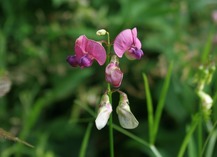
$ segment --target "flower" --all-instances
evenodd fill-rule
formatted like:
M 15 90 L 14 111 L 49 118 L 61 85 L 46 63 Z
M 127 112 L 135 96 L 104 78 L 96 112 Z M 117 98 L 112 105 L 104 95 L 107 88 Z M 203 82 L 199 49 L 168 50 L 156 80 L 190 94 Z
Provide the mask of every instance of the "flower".
M 122 92 L 119 91 L 120 95 L 120 99 L 119 104 L 116 109 L 116 111 L 118 115 L 119 121 L 121 126 L 126 129 L 133 129 L 137 127 L 139 123 L 133 114 L 130 109 L 129 102 L 126 94 Z
M 209 96 L 211 95 L 209 95 L 203 91 L 199 91 L 198 94 L 198 95 L 200 98 L 202 102 L 203 107 L 207 110 L 210 110 L 212 106 L 213 102 L 213 99 Z
M 67 61 L 72 67 L 76 67 L 79 66 L 82 68 L 86 67 L 90 67 L 92 64 L 94 59 L 101 65 L 103 65 L 105 63 L 106 59 L 106 52 L 103 46 L 99 43 L 93 40 L 88 39 L 85 35 L 82 35 L 76 40 L 75 45 L 75 55 L 71 55 L 67 57 Z
M 111 84 L 115 87 L 119 87 L 121 84 L 123 78 L 123 74 L 120 69 L 119 67 L 119 63 L 118 59 L 116 55 L 113 55 L 111 60 L 109 64 L 106 67 L 105 73 L 106 79 L 107 82 Z
M 140 60 L 143 55 L 143 51 L 141 49 L 141 43 L 139 39 L 137 37 L 137 29 L 135 28 L 131 29 L 133 30 L 129 29 L 124 30 L 120 33 L 119 33 L 114 42 L 114 50 L 117 55 L 117 56 L 121 58 L 126 51 L 126 57 L 129 59 L 135 59 Z
M 97 117 L 95 121 L 96 126 L 98 130 L 100 130 L 106 126 L 104 125 L 106 125 L 110 115 L 112 111 L 112 107 L 109 101 L 109 98 L 107 94 L 104 94 L 102 97 L 99 108 Z

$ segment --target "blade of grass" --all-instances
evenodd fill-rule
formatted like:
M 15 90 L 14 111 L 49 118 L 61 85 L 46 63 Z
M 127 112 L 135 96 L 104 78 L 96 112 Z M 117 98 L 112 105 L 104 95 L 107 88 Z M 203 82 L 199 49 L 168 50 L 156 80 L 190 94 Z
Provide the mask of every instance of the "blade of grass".
M 209 142 L 208 145 L 206 153 L 206 155 L 204 156 L 208 157 L 212 157 L 215 149 L 215 145 L 217 138 L 217 131 L 215 130 L 212 134 Z
M 154 126 L 153 123 L 154 125 L 153 120 L 154 122 L 153 115 L 153 107 L 151 95 L 148 81 L 146 74 L 143 74 L 143 78 L 144 82 L 145 91 L 147 103 L 148 117 L 149 133 L 149 138 L 150 144 L 154 144 L 154 133 L 153 135 L 154 131 L 153 133 Z
M 203 120 L 202 116 L 201 117 L 200 115 L 197 129 L 198 139 L 198 154 L 201 154 L 203 142 L 203 130 L 202 126 Z M 203 110 L 199 111 L 199 113 L 200 111 L 202 115 L 202 112 L 201 111 Z
M 157 157 L 162 157 L 162 155 L 160 155 L 159 151 L 156 149 L 154 145 L 150 145 L 148 142 L 137 136 L 122 128 L 113 123 L 112 125 L 112 129 L 113 128 L 118 131 L 127 136 L 133 139 L 139 143 L 140 143 L 152 151 L 153 154 Z M 93 110 L 88 106 L 82 105 L 80 104 L 82 108 L 86 110 L 91 115 L 95 118 L 96 116 Z
M 166 97 L 167 92 L 169 87 L 171 77 L 173 66 L 173 62 L 171 62 L 169 67 L 167 75 L 162 88 L 158 104 L 157 105 L 156 111 L 154 119 L 155 120 L 154 123 L 154 128 L 153 132 L 154 132 L 153 134 L 154 138 L 153 142 L 155 142 L 158 130 L 159 124 L 163 109 Z
M 182 144 L 178 153 L 178 157 L 183 157 L 184 154 L 186 149 L 189 142 L 192 137 L 193 134 L 198 124 L 200 119 L 199 119 L 201 115 L 198 114 L 194 116 L 193 119 L 192 124 L 191 124 L 189 129 L 186 135 Z
M 93 125 L 93 124 L 91 121 L 88 125 L 87 129 L 85 133 L 85 135 L 83 139 L 80 151 L 79 156 L 80 157 L 85 157 L 87 150 L 86 152 L 87 148 L 89 139 Z
M 212 30 L 210 32 L 206 43 L 202 53 L 201 58 L 202 63 L 206 63 L 207 62 L 209 58 L 208 59 L 209 55 L 210 51 L 211 53 L 212 43 L 214 31 L 213 27 L 209 30 Z
M 188 156 L 190 157 L 194 157 L 198 156 L 197 153 L 196 148 L 196 144 L 194 139 L 191 135 L 191 137 L 189 141 L 188 148 Z
M 162 157 L 162 156 L 155 146 L 153 145 L 151 145 L 146 141 L 139 137 L 124 129 L 120 127 L 115 124 L 113 124 L 113 128 L 118 131 L 134 140 L 143 145 L 149 149 L 151 150 L 151 151 L 155 156 L 156 157 Z
M 206 157 L 211 157 L 214 150 L 213 148 L 214 148 L 216 140 L 217 140 L 217 131 L 215 130 L 217 126 L 217 120 L 214 125 L 212 127 L 211 131 L 210 131 L 208 136 L 203 146 L 203 148 L 201 152 L 200 157 L 203 157 L 204 151 L 205 153 L 205 149 L 207 146 Z

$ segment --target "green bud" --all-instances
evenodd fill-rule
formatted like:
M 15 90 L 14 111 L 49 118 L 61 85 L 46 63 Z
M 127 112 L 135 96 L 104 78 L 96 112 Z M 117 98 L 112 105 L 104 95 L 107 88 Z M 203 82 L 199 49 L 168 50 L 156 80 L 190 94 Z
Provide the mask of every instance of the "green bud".
M 99 30 L 95 33 L 99 36 L 103 36 L 107 34 L 107 31 L 105 29 L 101 29 Z

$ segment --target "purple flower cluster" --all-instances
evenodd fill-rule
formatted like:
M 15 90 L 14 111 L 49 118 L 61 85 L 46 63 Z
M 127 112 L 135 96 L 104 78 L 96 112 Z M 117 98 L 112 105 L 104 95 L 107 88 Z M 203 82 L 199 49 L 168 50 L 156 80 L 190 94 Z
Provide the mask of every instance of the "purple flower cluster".
M 116 55 L 112 58 L 110 62 L 106 67 L 105 73 L 106 75 L 106 81 L 112 85 L 116 88 L 120 86 L 123 78 L 123 74 L 119 66 L 119 62 L 117 56 L 122 59 L 123 54 L 125 54 L 127 58 L 132 60 L 136 59 L 139 60 L 143 56 L 143 52 L 141 49 L 141 43 L 139 39 L 137 37 L 137 30 L 138 29 L 134 28 L 132 29 L 133 30 L 129 29 L 124 30 L 118 34 L 114 41 L 114 51 Z M 76 40 L 74 49 L 75 53 L 75 55 L 71 55 L 67 57 L 67 62 L 73 67 L 78 67 L 82 68 L 89 67 L 92 65 L 94 60 L 96 60 L 97 61 L 99 65 L 103 65 L 105 63 L 106 59 L 106 53 L 105 49 L 100 42 L 95 41 L 87 38 L 85 35 L 82 35 Z
M 128 59 L 133 60 L 139 60 L 143 56 L 143 52 L 141 49 L 141 43 L 137 36 L 137 28 L 129 29 L 124 30 L 118 34 L 114 41 L 113 47 L 114 49 L 114 55 L 110 56 L 110 51 L 108 57 L 109 62 L 105 69 L 105 80 L 114 87 L 117 88 L 121 85 L 123 77 L 123 73 L 119 66 L 119 58 L 122 58 L 124 54 Z M 74 50 L 75 54 L 67 57 L 67 62 L 73 67 L 78 67 L 83 68 L 90 67 L 93 63 L 95 59 L 101 66 L 105 64 L 107 55 L 106 51 L 101 42 L 99 42 L 89 39 L 84 35 L 82 35 L 76 40 Z M 130 129 L 136 128 L 139 123 L 133 114 L 130 109 L 129 102 L 127 96 L 123 91 L 117 90 L 120 95 L 120 100 L 116 110 L 120 124 L 123 128 Z M 112 107 L 107 91 L 102 97 L 99 107 L 98 113 L 97 117 L 95 121 L 97 129 L 102 129 L 106 125 L 112 111 Z M 102 29 L 97 31 L 97 35 L 109 35 L 108 31 Z M 109 40 L 107 45 L 111 46 Z

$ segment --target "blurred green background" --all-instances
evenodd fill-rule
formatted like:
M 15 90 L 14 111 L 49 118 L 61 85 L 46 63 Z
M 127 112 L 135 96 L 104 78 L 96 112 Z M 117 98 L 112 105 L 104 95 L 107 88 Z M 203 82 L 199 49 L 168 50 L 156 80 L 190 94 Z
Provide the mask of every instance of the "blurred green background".
M 120 61 L 120 66 L 125 75 L 120 89 L 128 94 L 132 111 L 140 123 L 139 127 L 131 131 L 138 136 L 146 140 L 148 135 L 147 120 L 147 110 L 142 73 L 146 73 L 149 81 L 154 105 L 158 101 L 160 89 L 167 73 L 169 62 L 174 61 L 174 66 L 169 90 L 162 118 L 156 146 L 165 157 L 172 157 L 176 156 L 185 134 L 186 128 L 190 122 L 192 114 L 198 109 L 198 98 L 194 91 L 193 76 L 200 64 L 207 64 L 208 60 L 204 60 L 204 55 L 209 53 L 210 60 L 216 62 L 217 29 L 217 22 L 212 19 L 213 10 L 217 10 L 217 0 L 112 0 L 108 1 L 96 0 L 0 0 L 0 66 L 2 73 L 6 73 L 12 84 L 10 91 L 4 96 L 0 98 L 0 127 L 27 141 L 36 147 L 33 149 L 20 144 L 0 139 L 0 157 L 77 157 L 89 121 L 95 120 L 83 107 L 88 105 L 95 111 L 100 98 L 106 87 L 104 72 L 105 66 L 99 67 L 96 62 L 90 69 L 71 68 L 65 60 L 67 55 L 74 54 L 74 42 L 78 36 L 85 34 L 89 38 L 97 40 L 105 40 L 105 37 L 99 37 L 95 34 L 98 29 L 104 28 L 110 32 L 112 41 L 119 32 L 124 29 L 137 27 L 138 37 L 141 41 L 144 57 L 139 61 L 130 61 L 123 57 Z M 115 152 L 116 157 L 144 157 L 149 156 L 146 149 L 135 141 L 114 130 Z M 87 157 L 109 157 L 109 139 L 107 127 L 99 132 L 94 125 L 87 150 Z M 217 90 L 216 73 L 208 91 L 212 96 Z M 217 107 L 214 103 L 212 119 L 217 119 Z M 114 95 L 113 103 L 114 109 L 118 103 L 118 96 Z M 118 124 L 117 115 L 113 111 L 114 123 Z

